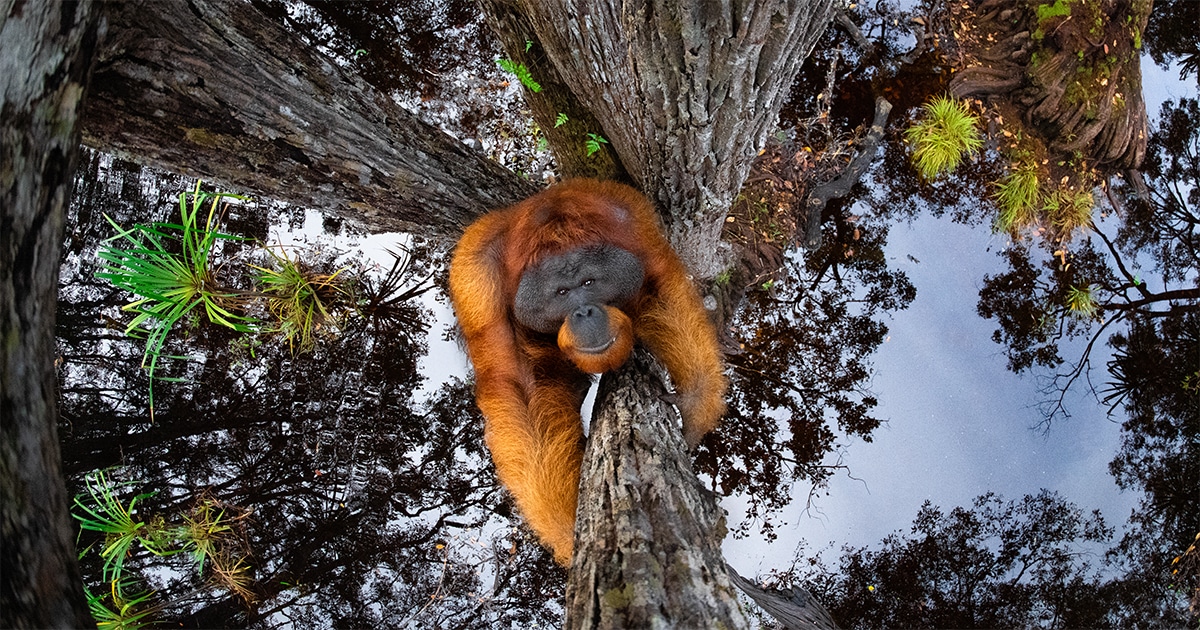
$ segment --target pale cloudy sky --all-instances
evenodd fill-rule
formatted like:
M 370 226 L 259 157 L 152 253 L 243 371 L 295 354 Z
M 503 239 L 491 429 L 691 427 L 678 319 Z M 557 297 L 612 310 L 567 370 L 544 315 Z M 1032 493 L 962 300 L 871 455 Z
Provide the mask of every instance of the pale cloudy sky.
M 890 338 L 876 354 L 873 389 L 880 399 L 879 416 L 888 422 L 875 431 L 872 443 L 852 442 L 843 458 L 855 480 L 843 474 L 835 478 L 810 514 L 802 514 L 808 487 L 797 488 L 796 504 L 789 514 L 789 526 L 778 529 L 779 540 L 769 547 L 759 540 L 726 540 L 727 559 L 745 575 L 789 566 L 796 543 L 807 541 L 809 554 L 831 545 L 876 546 L 888 533 L 908 529 L 925 499 L 947 511 L 991 490 L 1011 500 L 1049 488 L 1086 511 L 1100 509 L 1109 525 L 1121 527 L 1140 497 L 1119 491 L 1106 467 L 1119 447 L 1120 411 L 1112 417 L 1079 383 L 1066 401 L 1072 418 L 1056 422 L 1047 433 L 1034 428 L 1043 418 L 1035 405 L 1046 398 L 1038 377 L 1007 372 L 1003 349 L 990 338 L 996 322 L 982 319 L 974 312 L 983 276 L 1005 270 L 998 255 L 1008 240 L 987 230 L 924 216 L 909 225 L 892 226 L 888 248 L 889 265 L 906 272 L 918 291 L 913 303 L 889 322 Z M 1142 66 L 1148 112 L 1153 122 L 1164 100 L 1196 96 L 1195 82 L 1181 83 L 1178 70 L 1163 71 L 1144 58 Z M 1109 378 L 1103 367 L 1110 350 L 1100 342 L 1092 352 L 1093 381 L 1101 385 Z M 1083 342 L 1062 345 L 1061 357 L 1074 361 Z M 729 499 L 725 507 L 736 517 L 741 502 Z

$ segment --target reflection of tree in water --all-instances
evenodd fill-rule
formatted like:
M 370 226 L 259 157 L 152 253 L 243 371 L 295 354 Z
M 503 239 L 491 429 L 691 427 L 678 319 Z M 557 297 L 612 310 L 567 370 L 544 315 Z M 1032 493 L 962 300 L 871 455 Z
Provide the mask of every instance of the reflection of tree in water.
M 1033 111 L 1025 121 L 1038 129 L 1057 157 L 1055 182 L 1073 168 L 1072 182 L 1103 184 L 1092 193 L 1109 207 L 1096 225 L 1070 235 L 1047 230 L 1018 239 L 999 253 L 1010 269 L 985 279 L 978 304 L 979 314 L 998 320 L 995 340 L 1003 345 L 1014 372 L 1067 368 L 1054 376 L 1044 410 L 1048 421 L 1067 412 L 1063 396 L 1072 383 L 1088 383 L 1089 352 L 1106 339 L 1117 355 L 1108 363 L 1109 383 L 1094 382 L 1097 394 L 1126 413 L 1121 447 L 1110 467 L 1122 487 L 1145 491 L 1146 498 L 1107 559 L 1117 578 L 1100 580 L 1074 565 L 1058 569 L 1075 573 L 1075 600 L 1062 612 L 1085 613 L 1096 596 L 1107 603 L 1085 625 L 1123 624 L 1149 615 L 1194 624 L 1180 601 L 1200 601 L 1194 557 L 1171 576 L 1171 562 L 1192 543 L 1200 528 L 1195 488 L 1200 484 L 1198 379 L 1196 268 L 1200 269 L 1197 238 L 1200 167 L 1200 108 L 1191 100 L 1167 104 L 1150 136 L 1141 172 L 1119 173 L 1140 153 L 1136 107 L 1090 112 L 1092 93 L 1062 94 L 1043 78 L 1038 88 L 1015 94 L 1022 107 L 1034 107 L 1045 98 L 1076 99 L 1052 121 Z M 921 78 L 920 72 L 937 72 L 937 65 L 907 64 L 896 74 L 856 67 L 851 54 L 840 67 L 832 112 L 853 112 L 848 125 L 835 116 L 828 124 L 843 133 L 870 116 L 862 107 L 878 92 L 908 104 L 896 106 L 884 151 L 868 193 L 874 220 L 912 218 L 924 211 L 985 228 L 995 220 L 990 187 L 1005 173 L 1011 158 L 998 141 L 951 176 L 923 182 L 909 163 L 909 148 L 897 141 L 910 111 L 927 95 L 946 89 L 936 78 Z M 892 602 L 863 626 L 920 625 L 959 604 L 981 605 L 982 599 L 956 603 L 931 592 L 919 592 L 915 565 L 888 580 L 894 599 L 863 591 L 857 605 L 850 591 L 873 585 L 863 567 L 892 568 L 906 561 L 902 541 L 889 539 L 881 552 L 847 551 L 842 557 L 840 590 L 824 591 L 850 627 L 867 618 L 852 609 L 865 602 Z M 1156 59 L 1194 59 L 1194 3 L 1157 3 L 1145 36 Z M 1123 98 L 1140 100 L 1140 87 L 1128 82 L 1138 74 L 1128 50 L 1110 47 L 1111 61 L 1099 40 L 1075 61 L 1087 59 L 1113 80 L 1072 64 L 1072 74 L 1089 78 L 1110 97 L 1109 83 L 1118 83 Z M 983 94 L 1000 76 L 983 67 L 957 78 L 959 89 L 972 86 Z M 809 61 L 829 66 L 842 37 L 830 32 Z M 761 383 L 795 368 L 795 363 L 764 361 L 755 376 Z M 773 315 L 757 315 L 763 338 L 786 349 Z M 1014 585 L 1010 596 L 1023 589 L 1048 600 L 1059 596 L 1054 583 Z M 1054 17 L 1055 38 L 1082 36 L 1079 11 L 1072 26 Z M 887 33 L 870 8 L 855 13 L 865 32 Z M 827 235 L 833 224 L 845 231 L 846 212 L 833 203 L 824 216 Z M 991 134 L 1004 136 L 1015 116 L 993 118 Z M 1011 57 L 999 64 L 1020 82 L 1024 76 Z M 1146 5 L 1123 3 L 1133 25 Z M 990 12 L 1004 2 L 985 2 L 962 6 Z M 766 441 L 749 431 L 735 439 L 761 444 Z M 731 359 L 740 373 L 753 353 Z M 827 338 L 819 328 L 802 337 L 807 340 Z M 1080 357 L 1080 344 L 1059 346 L 1070 339 L 1089 342 Z M 1017 14 L 1033 5 L 1007 3 Z M 902 612 L 910 604 L 922 605 L 923 612 Z M 1097 30 L 1126 28 L 1120 24 L 1100 24 Z M 809 102 L 803 115 L 812 115 L 820 106 Z M 835 580 L 836 569 L 817 578 Z M 1014 617 L 1002 625 L 1025 623 Z M 810 83 L 822 77 L 809 71 Z
M 1145 49 L 1159 66 L 1166 68 L 1173 62 L 1179 62 L 1181 71 L 1180 79 L 1185 79 L 1190 73 L 1194 80 L 1200 80 L 1200 32 L 1194 26 L 1200 22 L 1200 4 L 1189 0 L 1155 0 L 1144 38 Z
M 889 269 L 883 253 L 888 227 L 874 218 L 849 215 L 847 199 L 828 212 L 820 249 L 798 252 L 793 243 L 803 235 L 803 195 L 814 171 L 836 172 L 842 161 L 836 151 L 825 151 L 817 158 L 803 141 L 772 142 L 759 159 L 730 216 L 725 238 L 739 245 L 744 263 L 728 280 L 746 286 L 748 293 L 731 326 L 739 349 L 727 357 L 732 370 L 728 416 L 704 444 L 696 460 L 697 471 L 710 475 L 724 494 L 745 493 L 750 503 L 747 521 L 739 527 L 743 534 L 755 523 L 773 539 L 774 516 L 792 502 L 792 488 L 796 480 L 811 484 L 814 491 L 825 485 L 838 466 L 827 463 L 827 455 L 840 447 L 839 434 L 867 439 L 880 422 L 872 413 L 877 401 L 866 385 L 871 373 L 870 357 L 886 337 L 887 327 L 879 321 L 883 314 L 907 308 L 916 292 L 903 273 Z M 800 125 L 794 133 L 802 137 L 814 130 Z
M 1135 525 L 1127 531 L 1112 554 L 1128 572 L 1126 579 L 1135 594 L 1139 583 L 1166 583 L 1192 607 L 1188 624 L 1194 626 L 1200 616 L 1200 554 L 1197 550 L 1200 533 L 1200 502 L 1195 489 L 1200 486 L 1200 372 L 1197 359 L 1200 355 L 1200 317 L 1194 312 L 1171 318 L 1135 317 L 1127 333 L 1112 335 L 1110 342 L 1116 352 L 1108 367 L 1115 380 L 1110 385 L 1113 405 L 1120 404 L 1128 415 L 1122 425 L 1122 443 L 1117 455 L 1108 467 L 1121 487 L 1145 492 L 1130 520 Z
M 139 481 L 137 490 L 160 490 L 143 505 L 147 513 L 179 511 L 202 492 L 253 511 L 249 524 L 254 579 L 260 603 L 249 610 L 221 591 L 199 589 L 186 573 L 155 585 L 170 617 L 200 628 L 232 623 L 362 626 L 400 624 L 405 618 L 432 628 L 543 622 L 556 618 L 562 576 L 528 537 L 511 531 L 507 502 L 497 489 L 482 443 L 481 424 L 467 383 L 449 382 L 421 403 L 412 398 L 423 380 L 415 366 L 424 352 L 428 316 L 403 303 L 375 309 L 372 317 L 349 321 L 337 339 L 319 345 L 314 353 L 292 357 L 285 344 L 267 339 L 250 352 L 236 335 L 202 325 L 177 336 L 167 354 L 201 355 L 190 361 L 170 361 L 163 374 L 189 381 L 158 385 L 162 409 L 153 425 L 145 421 L 145 375 L 139 367 L 141 348 L 106 321 L 119 315 L 113 306 L 127 299 L 93 277 L 98 222 L 80 223 L 68 244 L 58 331 L 63 355 L 61 409 L 65 467 L 76 483 L 86 471 L 119 465 L 122 478 Z M 82 182 L 80 216 L 104 210 L 121 223 L 148 219 L 159 210 L 153 188 L 160 185 L 168 198 L 176 181 L 150 178 L 118 160 L 104 178 L 94 159 L 88 182 Z M 130 566 L 146 570 L 168 562 L 149 556 Z M 430 252 L 415 250 L 419 265 L 427 265 Z M 263 218 L 262 209 L 250 208 L 244 214 Z M 230 224 L 242 221 L 235 208 Z
M 1047 139 L 1052 159 L 1078 151 L 1099 163 L 1121 168 L 1136 168 L 1145 152 L 1145 114 L 1138 52 L 1152 3 L 1148 0 L 1097 0 L 1085 2 L 1038 3 L 1019 0 L 984 0 L 967 9 L 951 3 L 955 36 L 966 62 L 950 84 L 955 96 L 988 98 L 990 103 L 1016 106 L 1013 115 Z
M 1055 370 L 1044 409 L 1048 422 L 1067 413 L 1063 396 L 1072 384 L 1083 383 L 1125 414 L 1121 447 L 1109 468 L 1122 487 L 1145 491 L 1145 499 L 1107 559 L 1118 577 L 1106 581 L 1083 577 L 1073 588 L 1081 595 L 1098 588 L 1108 611 L 1094 625 L 1121 624 L 1151 615 L 1180 624 L 1196 623 L 1179 604 L 1185 600 L 1200 601 L 1194 561 L 1172 576 L 1172 560 L 1184 552 L 1200 530 L 1195 490 L 1200 480 L 1197 433 L 1200 428 L 1195 314 L 1200 296 L 1194 271 L 1200 267 L 1197 238 L 1200 167 L 1200 115 L 1194 100 L 1166 104 L 1151 134 L 1141 172 L 1129 172 L 1119 180 L 1113 167 L 1097 168 L 1089 173 L 1105 186 L 1094 193 L 1108 205 L 1107 216 L 1067 241 L 1028 235 L 1000 252 L 1009 270 L 985 278 L 978 303 L 979 314 L 998 320 L 994 339 L 1003 345 L 1014 372 Z M 951 209 L 954 220 L 972 224 L 991 223 L 988 185 L 999 177 L 1008 161 L 994 150 L 948 179 L 922 183 L 908 163 L 905 147 L 893 142 L 886 147 L 874 206 L 892 216 L 909 216 L 926 207 L 936 215 Z M 1147 45 L 1161 59 L 1188 58 L 1186 41 L 1194 41 L 1194 3 L 1156 3 L 1147 32 Z M 1107 119 L 1124 137 L 1112 130 L 1094 137 L 1100 157 L 1127 168 L 1127 156 L 1137 154 L 1129 121 L 1113 115 Z M 861 551 L 842 554 L 843 571 L 870 558 L 881 566 L 902 561 L 902 550 L 886 542 L 878 557 Z M 1108 385 L 1091 380 L 1089 355 L 1104 339 L 1117 353 L 1108 365 Z M 1077 137 L 1056 138 L 1054 124 L 1039 122 L 1049 144 L 1061 150 Z M 913 594 L 891 600 L 898 609 L 908 601 L 942 601 Z M 1173 33 L 1184 23 L 1188 33 L 1161 41 L 1149 39 L 1161 33 Z M 1099 162 L 1083 149 L 1076 165 Z M 1081 344 L 1061 345 L 1071 339 L 1088 342 L 1081 353 Z M 927 612 L 901 619 L 915 624 Z M 1098 124 L 1089 118 L 1079 125 Z M 850 597 L 848 590 L 834 597 Z
M 1119 627 L 1132 627 L 1143 621 L 1142 610 L 1124 610 L 1114 583 L 1104 583 L 1090 560 L 1079 561 L 1081 549 L 1110 540 L 1112 532 L 1098 513 L 1088 514 L 1056 493 L 1044 491 L 1010 502 L 991 492 L 977 497 L 971 507 L 955 507 L 947 513 L 927 500 L 915 517 L 910 532 L 889 534 L 877 550 L 845 547 L 838 566 L 830 567 L 819 561 L 810 566 L 796 567 L 781 577 L 788 581 L 802 577 L 837 605 L 831 611 L 844 628 L 1012 628 L 1019 627 L 1094 628 L 1110 627 L 1108 615 L 1130 614 Z
M 1125 413 L 1121 446 L 1109 468 L 1121 487 L 1145 492 L 1131 523 L 1136 527 L 1127 533 L 1113 554 L 1127 565 L 1131 583 L 1139 575 L 1148 583 L 1176 583 L 1197 602 L 1200 588 L 1196 574 L 1168 577 L 1172 559 L 1188 547 L 1200 531 L 1200 503 L 1194 490 L 1200 485 L 1200 336 L 1200 288 L 1196 287 L 1200 258 L 1200 107 L 1194 99 L 1166 103 L 1149 141 L 1148 156 L 1142 170 L 1146 182 L 1141 194 L 1132 186 L 1115 187 L 1111 200 L 1121 209 L 1118 227 L 1100 225 L 1094 231 L 1096 238 L 1075 249 L 1065 260 L 1049 257 L 1039 266 L 1031 261 L 1037 250 L 1017 247 L 1006 252 L 1009 271 L 985 279 L 979 305 L 980 313 L 997 319 L 996 339 L 1004 345 L 1014 372 L 1038 366 L 1055 369 L 1046 421 L 1067 413 L 1061 402 L 1067 388 L 1089 375 L 1093 347 L 1105 339 L 1115 353 L 1107 366 L 1110 380 L 1104 385 L 1085 381 L 1116 411 L 1119 406 Z M 1073 311 L 1066 297 L 1071 286 L 1092 286 L 1093 310 L 1090 315 Z M 1086 336 L 1089 345 L 1077 356 L 1060 357 L 1059 343 L 1073 336 Z
M 793 483 L 799 479 L 822 488 L 837 467 L 826 464 L 826 455 L 840 446 L 835 427 L 844 435 L 867 439 L 880 422 L 872 413 L 877 401 L 866 386 L 871 375 L 870 357 L 887 334 L 887 327 L 878 320 L 883 311 L 906 307 L 915 292 L 902 275 L 886 271 L 872 278 L 871 262 L 882 262 L 881 242 L 887 230 L 880 226 L 877 237 L 862 237 L 858 242 L 860 269 L 848 264 L 840 280 L 807 266 L 795 265 L 788 277 L 769 290 L 752 293 L 737 322 L 744 334 L 742 352 L 729 358 L 733 371 L 729 413 L 697 460 L 697 468 L 713 476 L 723 492 L 746 491 L 752 504 L 750 516 L 762 518 L 764 531 L 773 529 L 767 515 L 791 503 Z

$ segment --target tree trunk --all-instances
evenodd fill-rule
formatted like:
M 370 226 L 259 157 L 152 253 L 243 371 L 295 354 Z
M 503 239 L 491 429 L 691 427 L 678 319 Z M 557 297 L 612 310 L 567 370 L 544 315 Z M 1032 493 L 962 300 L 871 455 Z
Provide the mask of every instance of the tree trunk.
M 636 186 L 657 202 L 664 215 L 671 241 L 691 271 L 699 277 L 711 277 L 730 264 L 719 239 L 726 214 L 766 137 L 776 125 L 779 110 L 805 57 L 833 16 L 831 0 L 772 0 L 742 3 L 694 2 L 626 2 L 586 0 L 511 0 L 511 5 L 537 27 L 538 41 L 557 74 L 603 126 L 602 134 L 612 145 Z
M 0 175 L 0 337 L 4 338 L 0 382 L 0 538 L 0 626 L 7 628 L 94 627 L 84 597 L 76 557 L 56 431 L 54 312 L 64 217 L 79 151 L 77 110 L 88 82 L 89 70 L 103 32 L 93 3 L 61 1 L 17 4 L 0 0 Z
M 511 204 L 535 192 L 535 187 L 395 104 L 392 100 L 307 47 L 249 3 L 212 0 L 185 2 L 115 2 L 102 5 L 113 35 L 102 50 L 84 113 L 84 140 L 89 146 L 171 171 L 213 180 L 236 190 L 337 213 L 374 230 L 422 231 L 426 227 L 453 234 L 489 209 Z
M 596 151 L 589 153 L 587 145 L 589 134 L 600 134 L 603 128 L 585 105 L 579 102 L 552 64 L 544 63 L 545 51 L 541 49 L 535 25 L 508 0 L 479 0 L 490 28 L 503 45 L 508 59 L 524 65 L 537 73 L 532 77 L 541 89 L 535 91 L 526 86 L 523 93 L 536 123 L 545 136 L 558 168 L 558 174 L 564 177 L 586 177 L 617 180 L 632 184 L 611 144 L 598 143 Z M 560 125 L 560 116 L 567 120 Z
M 664 399 L 663 372 L 644 350 L 637 350 L 628 365 L 602 381 L 582 472 L 575 552 L 567 588 L 567 627 L 572 629 L 611 628 L 741 628 L 748 627 L 723 563 L 720 544 L 725 534 L 723 517 L 711 494 L 703 488 L 692 469 L 676 411 Z
M 509 55 L 523 61 L 551 95 L 529 95 L 548 102 L 534 108 L 544 128 L 561 102 L 561 87 L 569 86 L 577 105 L 591 112 L 634 184 L 658 203 L 674 248 L 696 277 L 711 277 L 730 264 L 720 237 L 728 211 L 769 131 L 805 57 L 832 17 L 832 4 L 825 0 L 774 0 L 733 6 L 716 3 L 597 2 L 593 0 L 485 0 L 493 25 L 517 25 L 525 35 L 503 37 Z M 744 627 L 747 623 L 737 604 L 720 551 L 724 531 L 716 504 L 700 489 L 670 406 L 657 398 L 658 383 L 648 376 L 648 361 L 644 357 L 604 380 L 582 472 L 575 557 L 567 586 L 568 628 Z M 523 54 L 526 37 L 541 54 Z M 548 136 L 552 145 L 577 138 Z M 573 149 L 555 147 L 556 157 Z

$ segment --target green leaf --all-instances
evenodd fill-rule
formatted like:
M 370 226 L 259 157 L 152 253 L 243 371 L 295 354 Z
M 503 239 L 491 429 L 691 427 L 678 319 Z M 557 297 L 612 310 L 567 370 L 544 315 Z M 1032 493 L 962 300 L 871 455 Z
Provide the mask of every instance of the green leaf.
M 608 144 L 608 141 L 603 137 L 597 134 L 591 133 L 587 133 L 588 139 L 585 143 L 587 151 L 587 157 L 592 155 L 601 149 L 601 144 Z
M 508 59 L 499 59 L 495 62 L 505 71 L 515 75 L 522 85 L 531 91 L 537 93 L 541 91 L 541 86 L 533 78 L 527 67 L 522 63 L 518 63 Z

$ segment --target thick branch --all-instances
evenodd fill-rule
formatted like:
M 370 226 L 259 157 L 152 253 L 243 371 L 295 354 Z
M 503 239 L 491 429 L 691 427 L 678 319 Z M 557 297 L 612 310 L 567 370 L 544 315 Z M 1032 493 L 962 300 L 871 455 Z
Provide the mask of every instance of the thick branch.
M 774 590 L 767 590 L 741 576 L 731 567 L 727 567 L 731 581 L 788 630 L 837 630 L 837 626 L 827 609 L 806 590 L 794 585 L 790 593 Z
M 874 118 L 870 129 L 860 144 L 858 153 L 848 166 L 832 181 L 817 187 L 808 196 L 806 211 L 805 248 L 812 250 L 818 249 L 821 244 L 821 226 L 824 209 L 829 201 L 847 195 L 870 166 L 880 145 L 892 105 L 884 97 L 877 97 Z
M 719 546 L 725 532 L 720 511 L 693 473 L 675 410 L 663 399 L 662 372 L 644 350 L 639 350 L 625 367 L 602 381 L 582 472 L 574 561 L 570 570 L 566 602 L 568 628 L 741 628 L 747 625 L 728 577 Z
M 1125 311 L 1136 310 L 1153 303 L 1181 300 L 1200 300 L 1200 288 L 1190 288 L 1165 291 L 1158 293 L 1150 293 L 1144 298 L 1127 302 L 1103 304 L 1099 306 L 1100 310 L 1111 311 Z
M 89 146 L 180 173 L 215 180 L 236 190 L 339 213 L 373 230 L 435 228 L 455 232 L 488 209 L 512 203 L 532 193 L 534 187 L 444 133 L 428 125 L 328 59 L 311 50 L 249 3 L 194 0 L 187 2 L 116 2 L 103 4 L 112 35 L 101 56 L 84 114 L 84 140 Z

